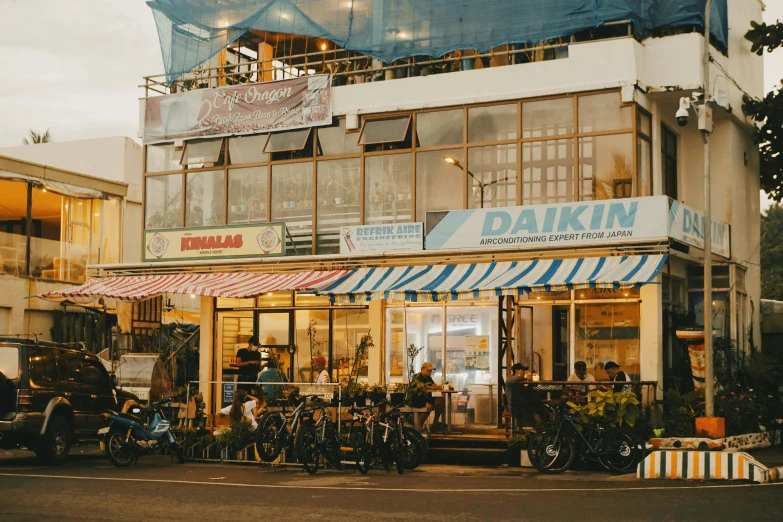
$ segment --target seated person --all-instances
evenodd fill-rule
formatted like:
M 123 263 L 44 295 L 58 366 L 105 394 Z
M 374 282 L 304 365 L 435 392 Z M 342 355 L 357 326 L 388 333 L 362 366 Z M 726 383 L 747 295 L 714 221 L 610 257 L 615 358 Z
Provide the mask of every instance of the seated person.
M 279 367 L 278 362 L 273 358 L 269 359 L 267 368 L 258 375 L 257 383 L 263 383 L 262 387 L 267 400 L 272 401 L 280 400 L 284 398 L 283 390 L 283 386 L 272 383 L 284 383 L 288 381 L 284 373 Z
M 567 380 L 570 382 L 595 382 L 595 377 L 587 372 L 587 367 L 585 361 L 577 361 L 574 365 L 574 373 L 571 374 Z
M 527 368 L 519 362 L 511 366 L 512 373 L 505 381 L 506 405 L 508 410 L 511 410 L 512 398 L 512 390 L 514 387 L 508 385 L 513 385 L 514 383 L 525 382 L 528 380 L 526 376 Z
M 232 404 L 221 409 L 219 415 L 224 416 L 228 416 L 232 423 L 243 421 L 250 423 L 253 429 L 257 428 L 257 423 L 256 419 L 262 414 L 266 406 L 266 402 L 263 399 L 263 393 L 261 399 L 248 395 L 246 391 L 238 388 L 235 392 Z
M 620 383 L 621 382 L 626 382 L 630 383 L 631 381 L 627 374 L 620 369 L 620 365 L 613 361 L 610 361 L 605 364 L 604 368 L 608 375 L 610 380 Z M 629 384 L 615 384 L 612 388 L 614 393 L 633 391 L 633 387 Z
M 595 386 L 581 386 L 576 385 L 572 386 L 566 386 L 564 389 L 564 399 L 580 402 L 585 402 L 587 393 L 595 389 Z M 595 382 L 594 376 L 588 373 L 586 363 L 583 361 L 577 361 L 574 365 L 574 373 L 567 378 L 568 382 L 580 383 Z
M 411 382 L 419 382 L 425 385 L 426 388 L 431 391 L 440 391 L 442 388 L 435 383 L 431 376 L 435 366 L 426 361 L 421 367 L 421 371 L 412 377 Z M 426 396 L 426 406 L 428 414 L 434 409 L 435 414 L 433 422 L 433 427 L 441 427 L 445 425 L 438 420 L 444 415 L 445 409 L 445 401 L 443 397 L 434 398 L 430 392 Z

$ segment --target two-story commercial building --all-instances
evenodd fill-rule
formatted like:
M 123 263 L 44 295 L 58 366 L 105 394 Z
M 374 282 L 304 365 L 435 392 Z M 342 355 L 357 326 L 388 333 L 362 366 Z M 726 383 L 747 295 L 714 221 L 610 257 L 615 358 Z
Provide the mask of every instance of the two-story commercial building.
M 680 2 L 678 13 L 597 10 L 586 25 L 554 12 L 536 14 L 550 33 L 531 46 L 533 26 L 506 24 L 508 32 L 480 30 L 485 18 L 459 18 L 461 33 L 423 12 L 406 18 L 404 3 L 371 16 L 383 2 L 333 2 L 333 18 L 320 16 L 294 0 L 255 17 L 223 7 L 167 9 L 179 2 L 150 2 L 161 30 L 167 75 L 146 78 L 139 133 L 145 142 L 144 263 L 95 267 L 88 284 L 70 297 L 108 295 L 122 299 L 143 299 L 169 292 L 201 296 L 201 381 L 233 380 L 232 356 L 254 333 L 268 349 L 279 351 L 291 379 L 309 381 L 311 357 L 325 355 L 334 380 L 348 377 L 359 338 L 369 330 L 376 342 L 360 377 L 387 384 L 403 381 L 426 360 L 436 365 L 435 381 L 448 381 L 465 391 L 477 422 L 496 422 L 499 387 L 513 362 L 524 362 L 540 380 L 566 380 L 578 359 L 600 380 L 607 361 L 617 361 L 634 380 L 663 382 L 678 355 L 670 327 L 684 308 L 694 312 L 696 326 L 703 312 L 703 229 L 713 227 L 714 329 L 745 347 L 759 329 L 759 158 L 752 127 L 742 113 L 742 95 L 762 96 L 762 62 L 742 36 L 761 16 L 762 2 L 715 2 L 710 72 L 716 106 L 712 139 L 712 224 L 703 223 L 703 140 L 695 122 L 679 127 L 675 117 L 681 99 L 703 88 L 701 2 Z M 350 15 L 355 31 L 378 36 L 366 48 L 338 35 Z M 502 2 L 488 2 L 483 13 L 501 27 Z M 413 362 L 406 360 L 409 346 L 423 347 Z M 204 398 L 220 401 L 215 389 Z

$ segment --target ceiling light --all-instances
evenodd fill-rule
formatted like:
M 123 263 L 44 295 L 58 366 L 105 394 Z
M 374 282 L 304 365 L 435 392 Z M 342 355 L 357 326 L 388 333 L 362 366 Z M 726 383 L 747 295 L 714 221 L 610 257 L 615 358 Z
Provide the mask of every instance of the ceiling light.
M 46 193 L 47 191 L 46 187 L 45 189 L 44 187 L 42 190 L 43 193 Z
M 196 297 L 196 295 L 194 294 L 190 294 L 190 297 L 193 299 L 197 298 Z
M 407 33 L 403 32 L 399 32 L 397 36 L 401 39 L 404 39 L 408 38 L 408 37 Z
M 272 292 L 268 292 L 267 295 L 269 297 L 270 297 L 274 294 Z
M 326 43 L 322 43 L 320 47 L 322 51 L 326 51 L 327 49 L 327 45 Z
M 280 16 L 284 19 L 288 19 L 289 17 L 289 15 L 288 14 L 283 12 Z

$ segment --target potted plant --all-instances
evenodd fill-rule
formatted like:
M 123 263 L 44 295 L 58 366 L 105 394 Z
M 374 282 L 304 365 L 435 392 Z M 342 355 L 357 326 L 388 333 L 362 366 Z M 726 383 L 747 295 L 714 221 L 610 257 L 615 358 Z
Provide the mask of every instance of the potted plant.
M 509 466 L 533 467 L 528 457 L 528 453 L 527 453 L 529 441 L 532 433 L 524 432 L 513 436 L 507 441 L 508 455 L 508 462 Z
M 407 390 L 408 386 L 406 383 L 397 383 L 392 389 L 391 393 L 389 394 L 390 398 L 390 402 L 392 406 L 399 406 L 404 404 Z
M 349 391 L 349 395 L 352 399 L 353 404 L 359 407 L 363 407 L 366 406 L 367 396 L 367 384 L 359 382 L 353 382 Z
M 429 392 L 424 383 L 418 381 L 414 381 L 409 384 L 408 393 L 409 391 L 409 402 L 412 407 L 417 408 L 421 408 L 426 405 Z
M 230 429 L 221 431 L 216 438 L 217 445 L 221 452 L 221 458 L 224 460 L 236 460 L 236 454 L 253 442 L 254 438 L 253 427 L 247 422 L 242 420 L 237 422 L 232 423 Z
M 373 404 L 377 404 L 381 402 L 386 398 L 387 392 L 385 388 L 378 384 L 376 384 L 367 388 L 367 395 Z

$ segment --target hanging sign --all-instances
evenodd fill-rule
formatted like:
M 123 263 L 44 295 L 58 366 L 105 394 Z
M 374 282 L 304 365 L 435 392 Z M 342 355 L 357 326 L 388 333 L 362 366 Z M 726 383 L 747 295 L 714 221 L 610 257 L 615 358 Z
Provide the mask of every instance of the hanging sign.
M 252 134 L 273 131 L 286 130 L 332 124 L 330 75 L 315 75 L 273 82 L 206 89 L 197 89 L 169 95 L 148 97 L 144 100 L 143 129 L 143 143 L 148 144 L 192 138 Z
M 592 246 L 668 239 L 667 220 L 668 198 L 664 196 L 544 205 L 432 212 L 426 214 L 426 250 L 475 248 L 480 249 L 530 249 L 572 246 Z
M 206 259 L 279 256 L 285 254 L 285 223 L 265 223 L 251 225 L 187 228 L 145 231 L 145 261 L 191 260 Z
M 383 225 L 370 225 L 341 227 L 340 238 L 340 254 L 355 254 L 401 252 L 423 251 L 423 223 L 417 223 L 398 223 Z
M 704 249 L 704 218 L 703 213 L 678 201 L 669 199 L 669 235 L 674 239 L 695 247 Z M 711 238 L 712 244 L 712 252 L 727 258 L 730 258 L 730 228 L 728 224 L 712 220 Z

